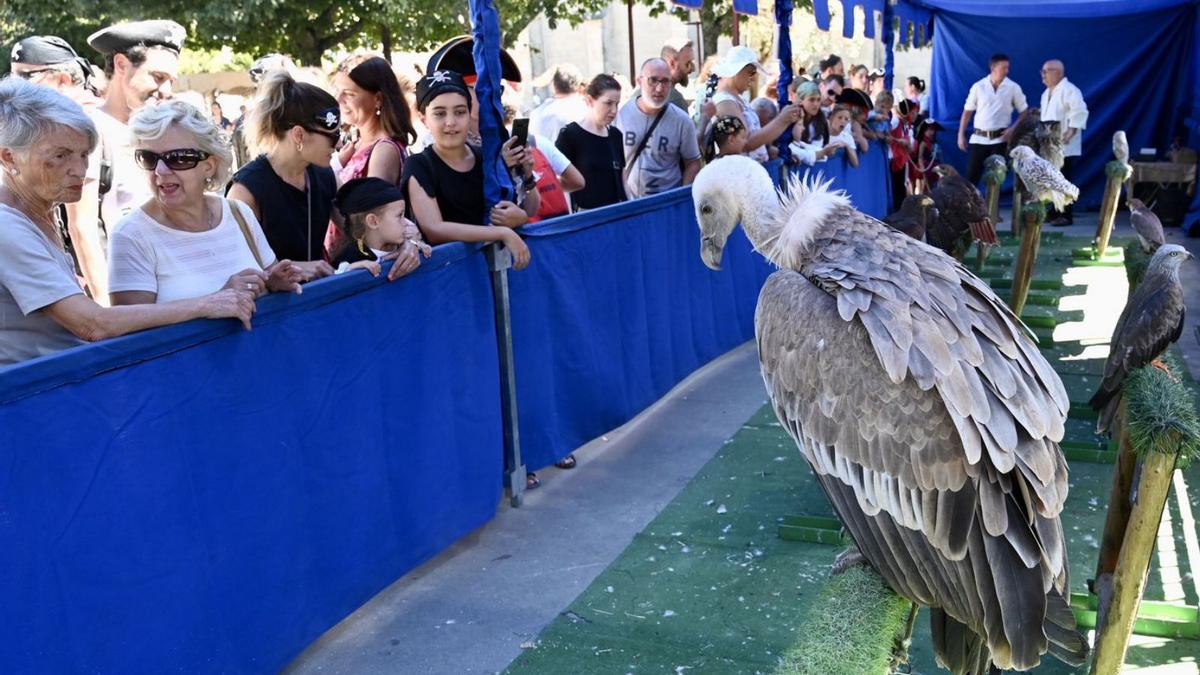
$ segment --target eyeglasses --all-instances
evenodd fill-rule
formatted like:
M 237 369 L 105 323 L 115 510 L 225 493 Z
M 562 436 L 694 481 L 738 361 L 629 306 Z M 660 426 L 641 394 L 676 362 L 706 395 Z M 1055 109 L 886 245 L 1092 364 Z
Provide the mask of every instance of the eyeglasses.
M 647 83 L 650 88 L 666 87 L 671 84 L 671 80 L 668 78 L 655 78 L 651 77 L 647 79 Z
M 149 171 L 155 170 L 160 160 L 171 170 L 180 171 L 193 169 L 202 161 L 210 157 L 210 153 L 193 148 L 171 150 L 160 154 L 152 151 L 141 149 L 134 151 L 134 161 L 141 169 Z
M 30 80 L 37 76 L 52 73 L 62 72 L 60 69 L 52 67 L 38 69 L 18 72 L 14 74 L 23 79 Z

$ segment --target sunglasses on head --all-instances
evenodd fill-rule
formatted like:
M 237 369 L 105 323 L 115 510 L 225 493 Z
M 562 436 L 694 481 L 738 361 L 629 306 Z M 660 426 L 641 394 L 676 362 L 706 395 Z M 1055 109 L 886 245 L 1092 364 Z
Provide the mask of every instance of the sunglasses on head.
M 160 160 L 170 169 L 174 171 L 190 170 L 196 167 L 198 163 L 210 157 L 210 153 L 198 149 L 186 148 L 171 150 L 160 154 L 149 150 L 139 149 L 134 152 L 135 163 L 143 170 L 155 170 Z

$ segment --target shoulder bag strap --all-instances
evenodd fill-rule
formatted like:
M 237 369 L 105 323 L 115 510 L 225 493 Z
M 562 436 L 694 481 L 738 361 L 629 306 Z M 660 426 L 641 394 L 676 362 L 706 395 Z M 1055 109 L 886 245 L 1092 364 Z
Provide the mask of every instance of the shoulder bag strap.
M 261 269 L 266 269 L 254 238 L 251 232 L 247 222 L 238 205 L 234 200 L 226 200 L 234 218 L 237 222 L 247 244 L 255 260 Z
M 631 173 L 633 167 L 648 144 L 654 131 L 665 114 L 670 103 L 666 104 L 659 111 L 630 159 L 627 163 L 623 173 L 623 182 L 627 182 L 629 174 Z

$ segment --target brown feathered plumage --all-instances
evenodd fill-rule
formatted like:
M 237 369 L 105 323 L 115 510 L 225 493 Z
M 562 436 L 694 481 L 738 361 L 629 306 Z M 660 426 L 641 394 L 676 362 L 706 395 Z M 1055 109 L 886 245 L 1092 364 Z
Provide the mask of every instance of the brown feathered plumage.
M 1156 251 L 1142 280 L 1131 295 L 1119 319 L 1110 342 L 1110 353 L 1107 359 L 1101 384 L 1089 403 L 1099 413 L 1097 433 L 1107 432 L 1120 402 L 1124 380 L 1131 372 L 1156 360 L 1181 336 L 1186 310 L 1182 286 L 1178 275 L 1179 265 L 1193 256 L 1179 245 L 1163 245 Z
M 998 240 L 984 200 L 978 189 L 964 178 L 950 165 L 942 164 L 934 169 L 941 177 L 931 194 L 938 210 L 939 217 L 927 230 L 926 239 L 929 244 L 945 252 L 958 260 L 962 260 L 972 241 L 978 241 L 993 246 Z
M 937 219 L 939 214 L 932 198 L 928 195 L 907 195 L 903 201 L 899 210 L 885 217 L 883 221 L 895 229 L 919 241 L 924 240 L 927 229 Z

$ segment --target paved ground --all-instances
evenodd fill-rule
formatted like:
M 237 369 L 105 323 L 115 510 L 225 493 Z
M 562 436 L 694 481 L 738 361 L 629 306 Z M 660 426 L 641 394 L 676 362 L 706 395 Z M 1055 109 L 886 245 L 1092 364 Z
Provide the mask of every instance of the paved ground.
M 436 674 L 493 673 L 503 670 L 535 636 L 584 590 L 766 401 L 753 344 L 747 344 L 704 368 L 633 422 L 576 452 L 580 465 L 570 472 L 552 469 L 540 474 L 544 484 L 517 510 L 502 504 L 495 519 L 462 542 L 397 582 L 317 641 L 288 667 L 288 673 L 409 673 Z
M 289 666 L 288 673 L 493 673 L 504 670 L 544 628 L 562 614 L 629 545 L 763 405 L 765 398 L 752 345 L 747 345 L 703 369 L 632 423 L 579 451 L 580 467 L 568 473 L 552 469 L 543 475 L 543 487 L 530 494 L 525 506 L 514 510 L 503 504 L 494 520 L 456 546 L 400 580 L 312 645 Z M 1200 346 L 1193 326 L 1200 323 L 1200 312 L 1193 312 L 1179 345 L 1194 377 L 1200 380 Z M 1184 271 L 1191 306 L 1200 308 L 1200 263 Z M 1065 234 L 1090 236 L 1095 226 L 1094 216 L 1083 215 Z M 1200 257 L 1200 240 L 1187 240 L 1173 229 L 1167 239 L 1185 245 Z M 1118 220 L 1118 233 L 1129 234 L 1125 214 Z

